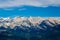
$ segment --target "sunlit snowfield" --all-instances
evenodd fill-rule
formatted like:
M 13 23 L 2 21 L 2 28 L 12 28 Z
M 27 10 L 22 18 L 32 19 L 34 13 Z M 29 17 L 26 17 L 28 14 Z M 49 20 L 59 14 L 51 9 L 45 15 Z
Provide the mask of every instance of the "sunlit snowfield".
M 0 20 L 0 40 L 60 40 L 60 17 L 51 17 L 47 18 L 35 17 L 18 17 L 20 16 L 12 18 L 9 17 L 5 18 L 1 17 Z

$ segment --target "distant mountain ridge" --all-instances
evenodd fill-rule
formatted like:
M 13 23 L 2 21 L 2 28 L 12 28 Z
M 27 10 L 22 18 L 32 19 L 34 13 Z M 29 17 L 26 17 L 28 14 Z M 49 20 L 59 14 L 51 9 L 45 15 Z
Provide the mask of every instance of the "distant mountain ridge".
M 47 28 L 44 26 L 48 26 L 46 25 L 53 27 L 56 25 L 59 25 L 60 23 L 60 18 L 58 17 L 54 18 L 54 17 L 45 18 L 37 17 L 20 17 L 18 16 L 14 18 L 6 17 L 8 18 L 0 18 L 0 27 L 2 27 L 2 26 L 6 28 L 8 28 L 9 25 L 12 30 L 15 26 L 20 26 L 22 29 L 22 26 L 29 27 L 30 28 L 32 26 L 37 27 L 41 26 L 45 28 Z M 40 28 L 41 30 L 41 27 Z
M 11 39 L 9 40 L 18 40 L 16 39 L 21 40 L 23 39 L 24 40 L 26 39 L 26 40 L 30 39 L 28 40 L 34 40 L 32 39 L 37 40 L 50 40 L 48 39 L 53 40 L 58 40 L 56 39 L 60 38 L 59 34 L 60 36 L 60 18 L 57 17 L 55 18 L 52 17 L 48 18 L 34 17 L 19 17 L 11 18 L 7 17 L 9 18 L 0 18 L 0 39 L 2 35 L 3 38 L 7 38 L 6 39 L 6 40 Z M 56 35 L 56 36 L 55 37 L 55 35 Z M 27 38 L 27 37 L 28 37 L 29 38 Z M 12 39 L 12 38 L 13 38 L 14 39 Z M 3 39 L 3 40 L 4 40 L 5 39 Z

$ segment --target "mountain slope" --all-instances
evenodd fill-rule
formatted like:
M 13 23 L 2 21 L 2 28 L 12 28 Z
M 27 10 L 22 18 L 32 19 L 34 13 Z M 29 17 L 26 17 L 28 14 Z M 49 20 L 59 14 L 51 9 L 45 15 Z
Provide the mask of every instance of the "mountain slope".
M 59 37 L 60 39 L 60 18 L 54 18 L 50 17 L 52 18 L 48 18 L 34 17 L 28 17 L 30 18 L 26 17 L 17 17 L 13 18 L 0 18 L 0 39 L 4 40 L 9 40 L 7 39 L 14 40 L 29 40 L 27 39 L 32 40 L 60 40 Z M 2 38 L 3 36 L 3 39 Z

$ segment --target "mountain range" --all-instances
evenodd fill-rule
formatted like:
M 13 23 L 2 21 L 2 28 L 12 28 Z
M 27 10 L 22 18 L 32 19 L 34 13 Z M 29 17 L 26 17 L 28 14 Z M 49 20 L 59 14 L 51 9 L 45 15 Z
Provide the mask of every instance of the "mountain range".
M 45 18 L 37 17 L 20 17 L 18 16 L 13 18 L 7 17 L 9 18 L 2 18 L 1 16 L 0 21 L 0 39 L 3 40 L 60 40 L 60 18 L 58 17 L 54 17 L 56 18 L 52 17 Z

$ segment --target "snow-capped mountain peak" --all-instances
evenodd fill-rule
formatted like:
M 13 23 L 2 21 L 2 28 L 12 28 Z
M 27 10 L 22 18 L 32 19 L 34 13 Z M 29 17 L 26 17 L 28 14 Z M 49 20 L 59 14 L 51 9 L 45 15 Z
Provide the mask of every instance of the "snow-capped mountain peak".
M 6 28 L 8 28 L 9 25 L 11 29 L 12 27 L 12 29 L 16 26 L 22 27 L 23 26 L 31 28 L 30 27 L 32 26 L 37 27 L 42 27 L 38 25 L 42 24 L 42 22 L 46 23 L 42 25 L 44 25 L 46 24 L 52 27 L 54 27 L 56 25 L 60 24 L 60 18 L 51 18 L 53 17 L 47 18 L 35 17 L 21 17 L 17 16 L 19 17 L 9 18 L 11 17 L 4 18 L 0 18 L 0 28 L 2 26 Z M 43 26 L 45 27 L 47 26 Z

